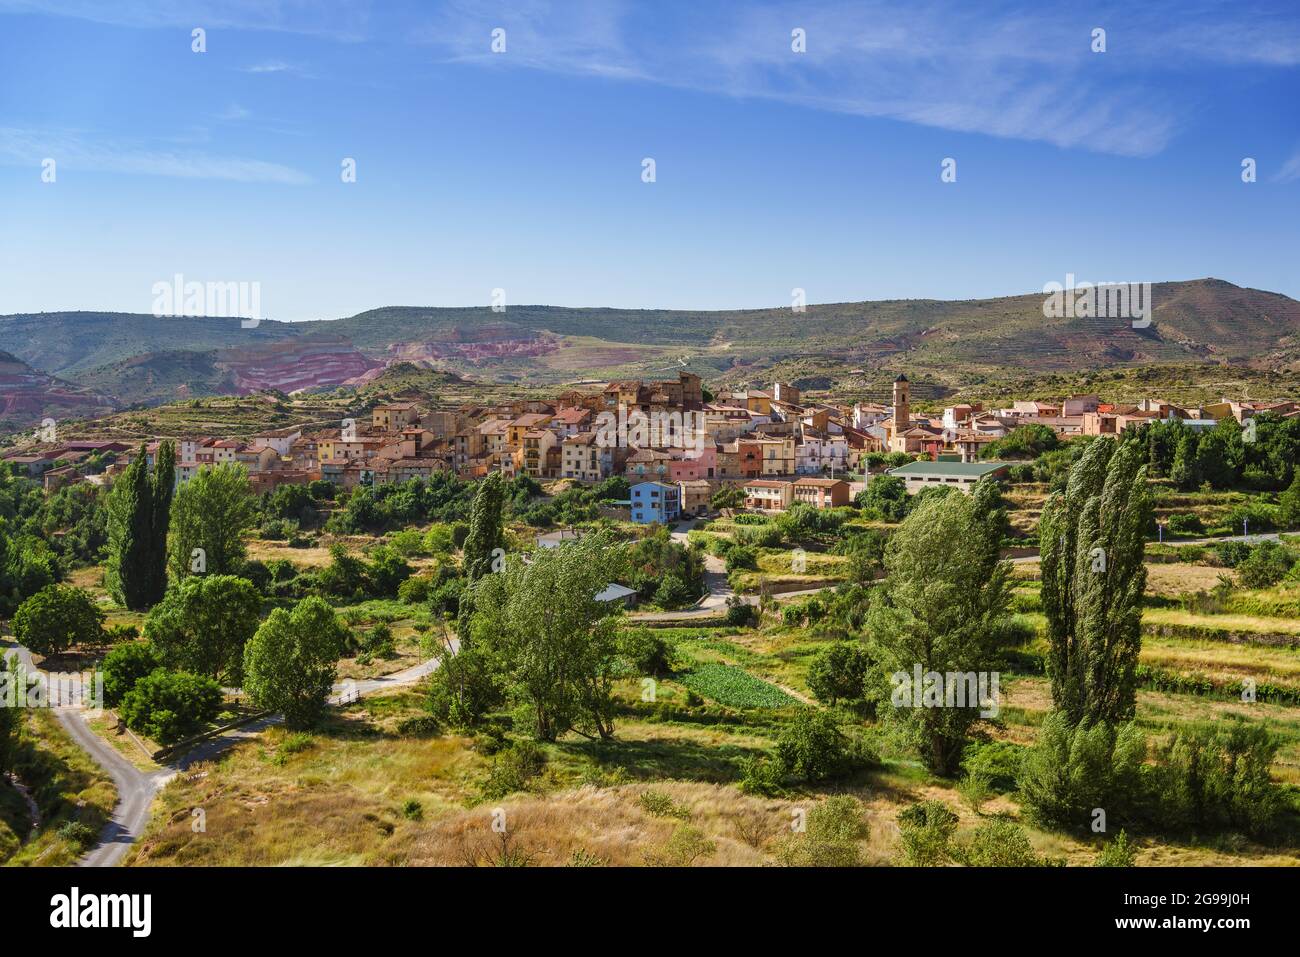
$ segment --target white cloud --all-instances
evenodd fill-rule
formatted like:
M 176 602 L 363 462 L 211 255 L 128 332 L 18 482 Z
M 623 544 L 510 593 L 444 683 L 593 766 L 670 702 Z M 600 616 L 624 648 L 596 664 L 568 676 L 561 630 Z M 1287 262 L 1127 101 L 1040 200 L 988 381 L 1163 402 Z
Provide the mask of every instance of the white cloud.
M 245 158 L 217 156 L 190 150 L 185 151 L 148 148 L 137 144 L 91 143 L 80 133 L 73 131 L 41 131 L 0 127 L 0 161 L 11 166 L 30 165 L 35 171 L 46 157 L 56 160 L 60 173 L 79 170 L 191 179 L 298 185 L 311 183 L 311 177 L 290 167 L 266 161 Z
M 1277 174 L 1273 177 L 1273 181 L 1281 183 L 1289 183 L 1300 179 L 1300 149 L 1297 149 L 1283 164 Z

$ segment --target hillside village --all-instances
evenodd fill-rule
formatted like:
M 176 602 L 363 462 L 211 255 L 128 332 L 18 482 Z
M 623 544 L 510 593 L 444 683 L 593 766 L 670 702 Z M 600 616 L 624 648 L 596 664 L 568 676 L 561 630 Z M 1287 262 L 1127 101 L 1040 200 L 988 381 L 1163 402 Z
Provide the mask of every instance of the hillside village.
M 632 485 L 629 516 L 637 522 L 663 522 L 703 511 L 719 487 L 740 486 L 747 508 L 780 512 L 796 501 L 822 508 L 845 506 L 870 474 L 886 469 L 904 479 L 909 493 L 937 484 L 968 491 L 980 478 L 1003 476 L 1007 463 L 981 460 L 986 447 L 1025 425 L 1044 426 L 1063 440 L 1081 436 L 1113 436 L 1149 422 L 1177 420 L 1194 430 L 1211 429 L 1224 417 L 1241 423 L 1264 411 L 1283 419 L 1300 416 L 1300 401 L 1222 401 L 1188 408 L 1153 397 L 1131 404 L 1110 403 L 1097 395 L 1077 395 L 1058 400 L 1027 399 L 996 410 L 976 403 L 951 405 L 938 414 L 912 411 L 909 379 L 901 373 L 893 383 L 891 405 L 806 399 L 799 388 L 779 381 L 769 388 L 707 394 L 698 375 L 682 371 L 676 380 L 610 382 L 598 391 L 567 389 L 550 400 L 526 399 L 444 409 L 414 401 L 381 402 L 329 429 L 293 425 L 241 438 L 227 435 L 159 436 L 145 445 L 151 466 L 163 437 L 176 440 L 176 484 L 188 482 L 205 466 L 234 463 L 245 466 L 255 493 L 323 480 L 341 488 L 400 483 L 446 471 L 468 481 L 499 471 L 504 476 L 594 484 L 621 475 Z M 109 484 L 126 468 L 136 449 L 123 440 L 86 438 L 59 442 L 42 429 L 30 440 L 4 453 L 0 458 L 53 490 L 75 483 Z

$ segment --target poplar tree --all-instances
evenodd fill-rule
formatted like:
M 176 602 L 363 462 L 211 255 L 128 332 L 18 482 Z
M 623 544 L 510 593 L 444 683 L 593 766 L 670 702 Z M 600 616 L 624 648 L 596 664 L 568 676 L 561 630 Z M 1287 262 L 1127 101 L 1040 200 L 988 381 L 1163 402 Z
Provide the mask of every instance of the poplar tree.
M 463 548 L 465 573 L 470 583 L 492 572 L 493 551 L 503 546 L 502 515 L 504 499 L 504 479 L 500 472 L 494 472 L 486 477 L 480 484 L 472 504 L 469 529 Z
M 162 599 L 167 589 L 167 538 L 175 480 L 175 446 L 171 440 L 164 440 L 160 444 L 155 460 L 151 483 L 152 506 L 150 519 L 149 574 L 149 603 L 154 604 Z
M 142 610 L 150 605 L 153 592 L 152 549 L 154 543 L 152 487 L 148 473 L 146 451 L 142 444 L 135 457 L 112 487 L 107 502 L 108 559 L 106 565 L 106 585 L 114 600 L 131 610 Z
M 1145 587 L 1144 540 L 1153 519 L 1153 500 L 1147 484 L 1144 450 L 1137 442 L 1095 439 L 1072 466 L 1066 488 L 1049 496 L 1040 519 L 1042 598 L 1049 640 L 1048 667 L 1054 707 L 1073 725 L 1101 722 L 1121 723 L 1134 717 L 1136 698 L 1136 669 L 1141 642 L 1141 603 Z

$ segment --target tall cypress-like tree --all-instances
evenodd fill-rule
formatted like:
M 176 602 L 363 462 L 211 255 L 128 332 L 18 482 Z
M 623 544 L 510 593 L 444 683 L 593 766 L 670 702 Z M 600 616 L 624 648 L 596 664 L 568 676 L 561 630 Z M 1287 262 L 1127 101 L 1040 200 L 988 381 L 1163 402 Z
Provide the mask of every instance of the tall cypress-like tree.
M 1136 666 L 1141 643 L 1141 602 L 1145 587 L 1144 539 L 1153 519 L 1153 500 L 1147 485 L 1144 446 L 1139 442 L 1095 439 L 1072 467 L 1066 489 L 1049 497 L 1040 520 L 1042 602 L 1048 625 L 1048 667 L 1054 705 L 1070 723 L 1124 722 L 1134 716 L 1136 697 Z
M 145 448 L 142 444 L 136 456 L 113 486 L 107 500 L 108 559 L 106 566 L 106 586 L 116 601 L 131 610 L 142 610 L 150 605 L 153 592 L 153 575 L 151 557 L 153 542 L 153 514 L 152 491 Z
M 497 471 L 484 478 L 477 491 L 471 508 L 470 525 L 464 545 L 464 568 L 470 583 L 492 572 L 493 550 L 503 547 L 502 513 L 505 493 L 503 476 Z
M 161 600 L 167 589 L 167 538 L 175 479 L 175 446 L 171 440 L 164 440 L 159 446 L 151 482 L 152 509 L 151 518 L 149 585 L 149 603 L 154 604 Z

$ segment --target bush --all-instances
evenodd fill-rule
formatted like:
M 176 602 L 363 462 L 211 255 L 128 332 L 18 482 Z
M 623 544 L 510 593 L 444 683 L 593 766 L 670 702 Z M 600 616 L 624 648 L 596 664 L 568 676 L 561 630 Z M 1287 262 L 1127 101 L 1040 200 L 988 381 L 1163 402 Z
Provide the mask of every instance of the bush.
M 799 708 L 789 726 L 777 738 L 776 755 L 783 773 L 800 781 L 814 782 L 843 776 L 877 762 L 877 758 L 860 739 L 851 739 L 843 733 L 834 715 L 828 712 L 812 708 Z
M 851 795 L 836 795 L 816 804 L 808 813 L 804 834 L 786 838 L 779 846 L 776 853 L 778 862 L 786 866 L 843 867 L 856 866 L 861 863 L 859 841 L 868 834 L 860 803 Z
M 1213 546 L 1215 552 L 1220 563 L 1229 568 L 1235 568 L 1250 555 L 1252 549 L 1248 543 L 1240 541 L 1224 541 Z
M 817 654 L 810 666 L 807 679 L 808 686 L 817 700 L 834 706 L 841 701 L 855 702 L 863 697 L 866 677 L 871 664 L 870 658 L 865 649 L 855 642 L 837 642 Z
M 772 797 L 778 796 L 784 792 L 783 782 L 784 774 L 780 762 L 771 757 L 755 756 L 742 759 L 740 766 L 742 776 L 739 786 L 743 793 Z
M 1104 846 L 1098 856 L 1094 866 L 1103 867 L 1132 867 L 1136 860 L 1136 849 L 1129 840 L 1126 831 L 1122 829 L 1118 835 Z
M 117 646 L 106 655 L 102 662 L 104 704 L 115 707 L 138 681 L 162 666 L 162 659 L 156 648 L 148 641 L 137 641 Z
M 746 602 L 737 595 L 732 595 L 727 600 L 726 625 L 737 628 L 746 627 L 754 623 L 757 618 L 757 608 Z
M 1151 770 L 1153 799 L 1148 815 L 1156 823 L 1175 830 L 1196 828 L 1240 830 L 1259 838 L 1275 831 L 1287 806 L 1282 790 L 1271 780 L 1271 769 L 1280 741 L 1262 726 L 1234 722 L 1226 728 L 1182 730 L 1156 754 L 1156 764 Z
M 756 570 L 758 566 L 758 555 L 754 548 L 741 545 L 733 545 L 727 549 L 725 554 L 726 570 L 728 574 L 740 570 Z
M 118 710 L 128 727 L 162 744 L 172 743 L 196 732 L 220 713 L 222 698 L 220 686 L 210 678 L 182 672 L 174 672 L 158 669 L 137 681 L 132 689 L 124 695 Z
M 962 764 L 968 775 L 978 775 L 986 779 L 993 790 L 1008 793 L 1016 788 L 1025 748 L 1008 742 L 974 742 L 966 746 Z
M 903 864 L 910 866 L 935 866 L 947 863 L 951 856 L 949 843 L 958 823 L 958 817 L 942 801 L 929 800 L 909 806 L 896 815 L 901 837 L 900 853 Z
M 499 799 L 516 792 L 527 790 L 530 783 L 543 772 L 546 762 L 546 754 L 538 744 L 528 740 L 522 740 L 496 754 L 487 780 L 480 789 L 482 797 L 487 800 Z
M 980 814 L 984 805 L 992 796 L 991 778 L 985 771 L 966 772 L 968 773 L 957 785 L 958 792 L 969 808 L 976 814 Z
M 1093 809 L 1104 808 L 1110 819 L 1131 819 L 1138 811 L 1142 796 L 1140 775 L 1146 751 L 1144 739 L 1135 725 L 1128 724 L 1116 729 L 1105 723 L 1072 727 L 1062 714 L 1053 712 L 1044 719 L 1037 742 L 1025 754 L 1019 777 L 1022 804 L 1031 818 L 1041 823 L 1078 829 L 1091 825 Z
M 1282 544 L 1272 541 L 1262 541 L 1251 549 L 1249 555 L 1236 566 L 1238 577 L 1243 586 L 1254 589 L 1270 587 L 1283 579 L 1295 564 L 1295 560 L 1290 551 Z
M 969 843 L 956 849 L 954 855 L 965 865 L 975 867 L 1026 867 L 1041 866 L 1047 863 L 1035 853 L 1024 830 L 1008 818 L 995 818 L 977 828 Z
M 637 674 L 655 677 L 663 677 L 672 673 L 675 654 L 675 647 L 672 642 L 646 627 L 639 627 L 624 632 L 619 638 L 619 650 L 621 655 L 626 658 Z
M 689 820 L 691 815 L 688 809 L 674 800 L 668 793 L 659 790 L 651 789 L 641 793 L 638 798 L 638 803 L 644 812 L 653 817 L 668 818 L 674 818 L 682 820 Z
M 735 542 L 740 545 L 751 546 L 761 548 L 776 548 L 781 546 L 784 540 L 782 529 L 776 524 L 770 523 L 760 525 L 742 526 L 736 527 L 733 536 Z
M 91 847 L 97 838 L 96 832 L 89 826 L 79 821 L 66 821 L 57 831 L 58 837 L 72 845 L 76 848 L 83 851 Z

